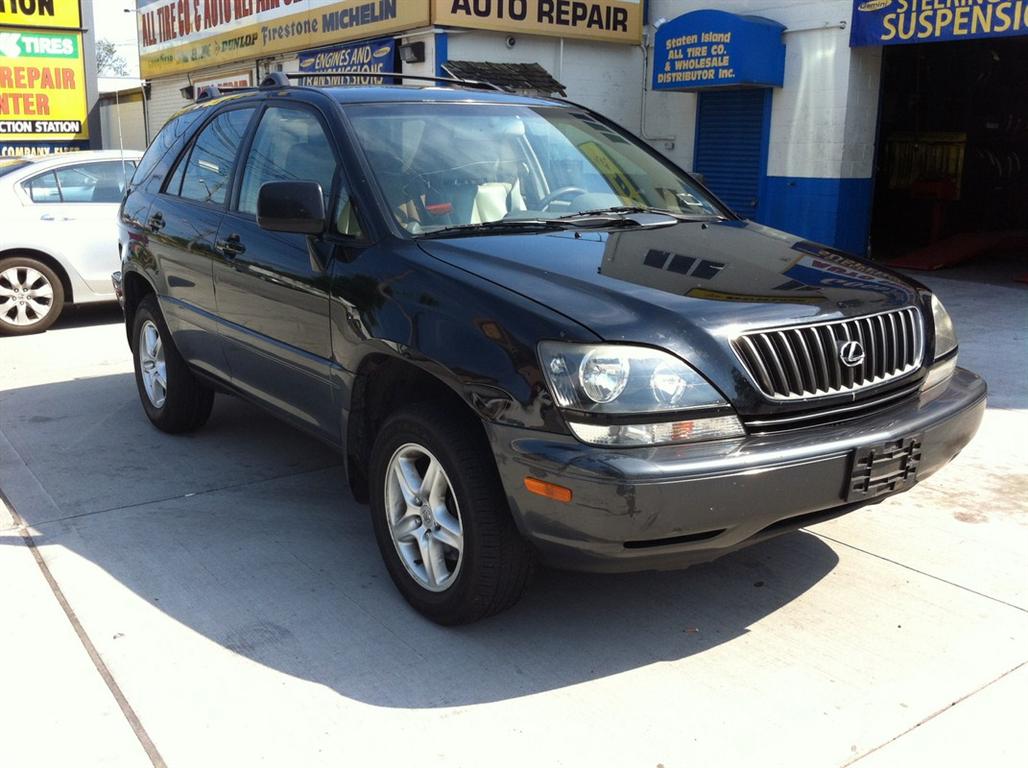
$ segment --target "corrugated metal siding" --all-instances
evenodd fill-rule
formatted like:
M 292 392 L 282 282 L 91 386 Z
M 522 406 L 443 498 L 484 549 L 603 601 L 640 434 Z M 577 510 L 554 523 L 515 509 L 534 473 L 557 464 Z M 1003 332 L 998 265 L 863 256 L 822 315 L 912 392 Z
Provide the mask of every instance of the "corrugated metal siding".
M 762 148 L 764 141 L 765 111 L 768 92 L 764 89 L 748 88 L 735 90 L 702 92 L 699 97 L 697 111 L 697 131 L 694 169 L 704 176 L 706 185 L 737 213 L 748 218 L 756 218 L 762 175 Z
M 171 116 L 179 110 L 188 105 L 188 101 L 182 98 L 180 89 L 190 84 L 186 76 L 174 76 L 150 80 L 150 97 L 147 105 L 148 111 L 148 123 L 149 139 L 152 140 Z
M 253 70 L 255 65 L 254 61 L 243 61 L 203 70 L 199 70 L 191 74 L 191 78 L 186 75 L 157 78 L 150 81 L 150 98 L 147 105 L 148 111 L 149 140 L 153 138 L 172 115 L 190 103 L 181 96 L 180 90 L 189 85 L 191 81 L 198 81 L 236 73 L 248 69 Z

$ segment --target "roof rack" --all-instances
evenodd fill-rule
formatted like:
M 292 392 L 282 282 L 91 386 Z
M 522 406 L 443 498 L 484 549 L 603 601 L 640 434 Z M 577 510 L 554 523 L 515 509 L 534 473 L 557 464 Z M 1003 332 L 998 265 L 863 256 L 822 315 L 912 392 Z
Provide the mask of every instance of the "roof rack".
M 317 78 L 329 76 L 352 77 L 389 77 L 412 80 L 446 83 L 475 89 L 496 91 L 503 93 L 507 92 L 504 88 L 492 83 L 483 81 L 441 76 L 415 75 L 405 73 L 372 71 L 368 70 L 348 71 L 330 70 L 313 73 L 288 73 L 276 72 L 270 73 L 260 84 L 260 88 L 275 88 L 288 86 L 290 80 L 300 80 Z
M 291 80 L 303 80 L 329 76 L 348 77 L 388 77 L 422 81 L 445 83 L 469 88 L 507 93 L 507 89 L 490 82 L 453 77 L 419 75 L 391 72 L 381 72 L 365 70 L 352 71 L 331 70 L 315 73 L 294 73 L 270 72 L 262 79 L 257 88 L 262 90 L 289 87 Z M 254 86 L 229 86 L 221 87 L 212 84 L 198 87 L 191 84 L 181 89 L 182 97 L 199 103 L 215 99 L 228 94 L 255 90 Z
M 221 87 L 214 85 L 206 85 L 199 88 L 191 84 L 179 89 L 182 97 L 188 100 L 194 100 L 198 103 L 214 99 L 227 94 L 244 91 L 253 90 L 253 87 L 243 86 L 234 87 L 230 86 Z

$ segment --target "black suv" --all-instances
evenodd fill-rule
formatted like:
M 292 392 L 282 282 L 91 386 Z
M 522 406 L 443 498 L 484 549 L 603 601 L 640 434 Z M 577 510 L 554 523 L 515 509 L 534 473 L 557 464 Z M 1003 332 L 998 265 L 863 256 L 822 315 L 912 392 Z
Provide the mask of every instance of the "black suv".
M 140 163 L 120 211 L 122 270 L 117 276 L 143 409 L 158 429 L 177 434 L 203 425 L 217 391 L 245 397 L 341 450 L 354 496 L 368 502 L 380 552 L 397 587 L 415 608 L 440 623 L 468 623 L 516 602 L 537 560 L 567 569 L 622 570 L 682 567 L 788 530 L 836 516 L 910 487 L 950 461 L 975 434 L 985 407 L 985 382 L 956 365 L 957 342 L 948 313 L 927 289 L 879 266 L 739 218 L 692 178 L 629 133 L 580 105 L 467 87 L 301 87 L 276 76 L 257 89 L 209 98 L 182 111 L 163 128 Z

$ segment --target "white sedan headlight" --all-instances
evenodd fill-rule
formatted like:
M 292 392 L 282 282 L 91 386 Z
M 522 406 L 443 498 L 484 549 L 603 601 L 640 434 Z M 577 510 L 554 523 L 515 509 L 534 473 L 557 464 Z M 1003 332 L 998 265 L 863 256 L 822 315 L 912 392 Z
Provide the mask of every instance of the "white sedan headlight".
M 571 344 L 559 342 L 542 342 L 539 347 L 542 366 L 556 403 L 564 412 L 572 432 L 584 442 L 600 445 L 632 446 L 666 444 L 741 436 L 746 433 L 727 402 L 703 377 L 681 360 L 666 352 L 651 348 L 614 344 Z M 662 419 L 655 417 L 663 413 L 674 414 L 674 418 Z M 689 411 L 703 411 L 691 419 Z

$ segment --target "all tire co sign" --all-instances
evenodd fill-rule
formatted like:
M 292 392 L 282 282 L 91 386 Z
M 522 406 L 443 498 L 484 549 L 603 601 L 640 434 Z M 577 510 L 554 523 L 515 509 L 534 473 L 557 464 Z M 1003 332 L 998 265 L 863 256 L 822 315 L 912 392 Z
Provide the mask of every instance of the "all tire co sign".
M 87 106 L 79 0 L 0 0 L 0 155 L 33 154 L 84 148 L 88 141 Z

